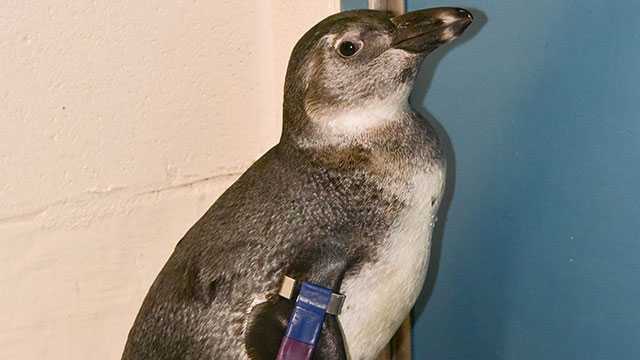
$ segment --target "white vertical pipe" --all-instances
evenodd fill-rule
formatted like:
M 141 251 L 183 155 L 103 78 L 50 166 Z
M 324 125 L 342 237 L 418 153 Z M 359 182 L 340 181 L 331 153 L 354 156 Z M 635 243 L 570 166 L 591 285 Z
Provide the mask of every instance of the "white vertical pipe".
M 405 11 L 405 0 L 368 0 L 368 5 L 369 9 L 390 11 L 395 14 L 403 14 Z
M 387 8 L 387 0 L 368 0 L 368 5 L 369 9 L 378 10 L 386 10 Z

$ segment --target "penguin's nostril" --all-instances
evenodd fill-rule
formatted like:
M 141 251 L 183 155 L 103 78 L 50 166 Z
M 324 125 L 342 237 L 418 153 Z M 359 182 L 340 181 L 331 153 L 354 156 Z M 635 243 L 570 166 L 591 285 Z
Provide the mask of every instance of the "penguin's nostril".
M 457 9 L 457 12 L 459 16 L 462 16 L 470 20 L 473 20 L 473 18 L 472 14 L 468 11 L 464 9 Z

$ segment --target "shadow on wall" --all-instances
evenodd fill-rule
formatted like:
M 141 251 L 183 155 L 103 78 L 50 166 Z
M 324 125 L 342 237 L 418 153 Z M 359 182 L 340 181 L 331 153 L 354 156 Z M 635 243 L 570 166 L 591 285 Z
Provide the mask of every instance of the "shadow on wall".
M 442 124 L 430 114 L 428 110 L 424 107 L 425 99 L 431 85 L 433 77 L 439 63 L 447 54 L 452 49 L 463 44 L 476 36 L 488 21 L 488 17 L 482 11 L 472 8 L 466 8 L 474 15 L 474 21 L 470 28 L 458 39 L 449 44 L 445 45 L 426 58 L 418 77 L 412 99 L 414 106 L 430 123 L 436 130 L 443 146 L 447 163 L 447 179 L 444 196 L 437 215 L 437 222 L 432 236 L 431 251 L 427 276 L 422 292 L 417 301 L 413 310 L 413 319 L 419 318 L 423 312 L 433 292 L 437 279 L 442 247 L 442 242 L 444 237 L 448 211 L 454 196 L 456 180 L 456 167 L 455 152 L 451 140 Z

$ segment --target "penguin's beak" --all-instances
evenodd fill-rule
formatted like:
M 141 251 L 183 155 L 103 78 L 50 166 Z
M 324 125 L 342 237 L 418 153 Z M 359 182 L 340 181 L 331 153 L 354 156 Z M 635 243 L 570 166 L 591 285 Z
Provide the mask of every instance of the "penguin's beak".
M 392 44 L 392 47 L 405 50 L 414 53 L 420 53 L 432 51 L 441 45 L 446 43 L 460 36 L 473 21 L 473 17 L 469 11 L 460 8 L 444 7 L 440 7 L 410 12 L 403 15 L 391 18 L 391 21 L 396 27 Z

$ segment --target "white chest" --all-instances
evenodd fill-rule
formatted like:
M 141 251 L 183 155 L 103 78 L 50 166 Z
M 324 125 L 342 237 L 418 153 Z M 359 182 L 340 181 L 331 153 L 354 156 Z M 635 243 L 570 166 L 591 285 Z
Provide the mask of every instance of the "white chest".
M 393 224 L 387 236 L 384 246 L 380 248 L 376 262 L 365 265 L 357 275 L 344 279 L 341 290 L 346 295 L 346 299 L 340 319 L 345 338 L 347 350 L 352 360 L 373 359 L 391 338 L 411 309 L 422 288 L 427 269 L 432 231 L 436 214 L 444 188 L 444 169 L 435 169 L 428 173 L 417 174 L 403 196 L 407 199 L 407 206 Z

